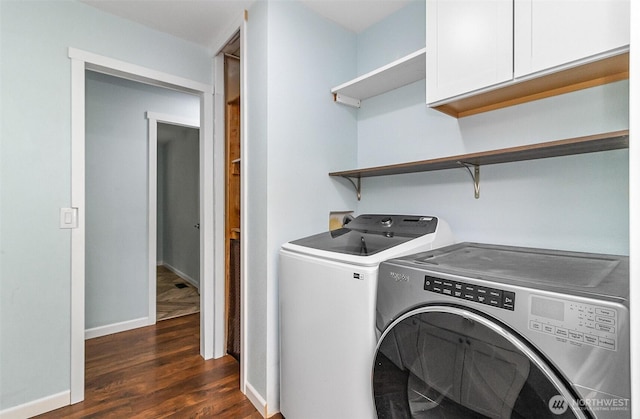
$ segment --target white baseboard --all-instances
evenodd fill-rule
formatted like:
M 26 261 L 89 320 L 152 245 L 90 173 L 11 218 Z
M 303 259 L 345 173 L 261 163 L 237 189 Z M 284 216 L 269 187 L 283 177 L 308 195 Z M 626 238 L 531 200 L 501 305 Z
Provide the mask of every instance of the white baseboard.
M 199 282 L 194 279 L 190 276 L 181 271 L 176 268 L 165 262 L 164 261 L 163 266 L 166 267 L 166 268 L 182 278 L 183 279 L 188 282 L 199 290 L 200 288 Z
M 250 383 L 246 382 L 245 386 L 246 396 L 251 402 L 254 406 L 261 414 L 265 419 L 267 416 L 267 405 L 266 401 L 256 390 Z
M 145 317 L 122 322 L 93 328 L 85 330 L 85 340 L 108 335 L 134 329 L 151 325 L 152 323 L 149 322 L 149 317 Z
M 70 390 L 69 390 L 49 396 L 7 409 L 0 411 L 0 419 L 23 419 L 28 418 L 52 411 L 71 404 Z

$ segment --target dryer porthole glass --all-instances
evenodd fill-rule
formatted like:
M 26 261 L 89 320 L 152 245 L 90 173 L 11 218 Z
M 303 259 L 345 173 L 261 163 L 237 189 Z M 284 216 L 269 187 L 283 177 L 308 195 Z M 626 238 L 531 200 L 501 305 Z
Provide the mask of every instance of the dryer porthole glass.
M 407 418 L 564 418 L 587 417 L 575 401 L 574 393 L 566 382 L 521 340 L 490 319 L 468 310 L 450 307 L 439 310 L 417 309 L 395 321 L 384 332 L 378 345 L 373 370 L 373 390 L 378 419 Z

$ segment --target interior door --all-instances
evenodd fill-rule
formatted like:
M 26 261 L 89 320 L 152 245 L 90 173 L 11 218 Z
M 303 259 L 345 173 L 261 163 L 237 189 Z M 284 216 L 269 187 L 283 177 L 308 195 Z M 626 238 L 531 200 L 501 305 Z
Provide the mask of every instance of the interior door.
M 380 339 L 373 368 L 373 391 L 378 418 L 581 418 L 590 417 L 590 413 L 580 410 L 574 402 L 579 399 L 568 382 L 554 370 L 550 364 L 527 345 L 524 341 L 497 322 L 471 310 L 448 306 L 438 307 L 429 306 L 416 309 L 402 316 L 388 327 Z

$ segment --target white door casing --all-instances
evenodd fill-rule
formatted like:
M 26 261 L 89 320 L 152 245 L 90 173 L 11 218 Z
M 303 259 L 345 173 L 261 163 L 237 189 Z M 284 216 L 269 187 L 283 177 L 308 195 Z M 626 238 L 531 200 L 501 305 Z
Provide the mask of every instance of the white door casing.
M 246 174 L 250 157 L 248 151 L 247 143 L 248 135 L 248 114 L 247 109 L 248 87 L 246 81 L 247 46 L 246 35 L 248 14 L 245 9 L 222 33 L 213 45 L 217 46 L 213 60 L 215 93 L 214 98 L 215 126 L 214 139 L 214 166 L 216 170 L 216 175 L 224 178 L 225 157 L 224 102 L 224 55 L 223 50 L 239 31 L 240 34 L 240 137 L 240 147 L 241 151 L 240 172 Z M 260 396 L 247 387 L 248 354 L 251 348 L 247 347 L 247 307 L 246 300 L 248 284 L 245 277 L 248 267 L 247 255 L 248 237 L 248 216 L 245 204 L 247 200 L 247 175 L 241 176 L 240 197 L 241 231 L 240 272 L 240 389 L 260 411 L 264 411 L 265 404 Z M 215 351 L 216 357 L 221 356 L 225 353 L 225 315 L 224 311 L 226 294 L 224 284 L 215 283 L 221 287 L 216 287 L 216 322 Z M 218 204 L 216 215 L 216 226 L 220 226 L 220 231 L 224 231 L 224 225 L 225 215 L 224 211 L 225 193 L 224 186 L 216 189 L 215 199 Z M 216 254 L 217 275 L 224 277 L 224 254 Z M 224 232 L 215 236 L 217 246 L 224 250 Z
M 78 209 L 79 214 L 78 227 L 71 231 L 71 350 L 70 378 L 71 404 L 84 400 L 84 369 L 85 311 L 85 110 L 85 69 L 144 83 L 198 95 L 200 99 L 200 228 L 201 319 L 200 324 L 201 339 L 200 352 L 204 359 L 213 358 L 215 337 L 214 322 L 217 312 L 224 309 L 224 304 L 214 312 L 214 288 L 224 287 L 224 275 L 214 275 L 214 259 L 224 248 L 216 248 L 215 243 L 223 240 L 214 240 L 214 233 L 223 234 L 223 229 L 218 226 L 214 229 L 214 213 L 219 212 L 214 209 L 214 194 L 223 184 L 222 178 L 214 182 L 213 171 L 214 152 L 213 141 L 213 86 L 73 48 L 69 48 L 68 55 L 71 61 L 71 206 Z M 155 303 L 153 307 L 155 321 Z

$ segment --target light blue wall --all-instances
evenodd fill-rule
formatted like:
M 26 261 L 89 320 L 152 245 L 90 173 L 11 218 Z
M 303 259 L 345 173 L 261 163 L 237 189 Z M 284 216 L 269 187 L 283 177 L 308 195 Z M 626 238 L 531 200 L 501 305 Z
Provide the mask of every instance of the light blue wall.
M 70 325 L 70 231 L 59 229 L 59 208 L 70 206 L 70 63 L 66 49 L 71 46 L 202 82 L 211 83 L 211 54 L 204 48 L 103 13 L 76 1 L 18 1 L 2 0 L 0 4 L 0 16 L 2 108 L 0 190 L 2 194 L 0 213 L 1 224 L 0 275 L 0 411 L 5 409 L 69 390 Z
M 425 24 L 426 2 L 422 0 L 414 0 L 407 5 L 370 28 L 358 34 L 357 45 L 357 67 L 358 75 L 363 74 L 396 60 L 425 47 Z
M 509 244 L 608 253 L 629 254 L 628 149 L 593 154 L 481 167 L 480 200 L 473 199 L 473 188 L 469 175 L 464 169 L 363 179 L 363 199 L 358 206 L 359 212 L 396 212 L 440 215 L 449 222 L 458 240 Z M 562 139 L 629 128 L 628 82 L 624 81 L 460 119 L 452 118 L 425 106 L 425 82 L 419 82 L 364 101 L 358 112 L 358 167 L 377 166 Z M 361 34 L 358 39 L 359 68 L 368 66 L 374 53 L 391 61 L 398 51 L 406 53 L 403 46 L 374 42 L 402 31 L 416 38 L 402 42 L 417 44 L 424 41 L 424 19 L 410 26 L 418 2 L 414 2 L 391 17 Z
M 353 77 L 356 70 L 356 36 L 314 13 L 299 2 L 257 2 L 249 12 L 248 33 L 248 92 L 249 108 L 248 157 L 243 150 L 243 160 L 248 163 L 249 189 L 249 229 L 246 234 L 251 238 L 248 251 L 251 266 L 247 275 L 249 321 L 248 340 L 252 355 L 248 362 L 248 381 L 268 402 L 270 411 L 278 405 L 279 389 L 277 268 L 279 247 L 284 242 L 327 229 L 329 211 L 355 208 L 355 199 L 348 186 L 328 176 L 328 172 L 354 163 L 356 159 L 356 112 L 334 105 L 330 88 Z M 265 238 L 262 243 L 253 237 Z
M 267 163 L 268 137 L 267 133 L 269 113 L 267 108 L 269 89 L 267 78 L 268 55 L 269 51 L 268 26 L 268 4 L 264 1 L 257 1 L 249 10 L 251 18 L 247 25 L 247 51 L 246 55 L 247 81 L 246 99 L 248 128 L 245 134 L 247 141 L 246 147 L 242 149 L 242 175 L 246 180 L 246 193 L 241 197 L 246 199 L 242 206 L 249 215 L 242 220 L 241 228 L 250 239 L 242 245 L 246 250 L 246 258 L 249 262 L 245 274 L 247 326 L 245 345 L 248 349 L 246 354 L 247 380 L 263 398 L 267 397 L 266 385 L 267 299 L 267 249 L 265 243 L 267 243 Z
M 87 329 L 143 318 L 148 315 L 148 236 L 147 219 L 149 211 L 147 199 L 148 189 L 148 128 L 147 111 L 178 116 L 197 121 L 199 117 L 199 97 L 87 71 L 86 76 L 86 140 L 86 283 L 85 320 Z

